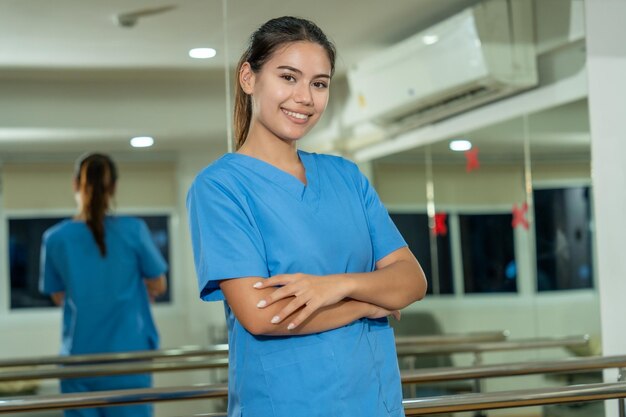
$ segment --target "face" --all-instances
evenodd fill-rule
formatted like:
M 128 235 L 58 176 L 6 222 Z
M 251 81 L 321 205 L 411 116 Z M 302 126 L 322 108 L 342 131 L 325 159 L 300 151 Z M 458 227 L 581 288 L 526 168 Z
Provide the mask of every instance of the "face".
M 244 91 L 251 96 L 253 112 L 249 133 L 250 138 L 259 135 L 272 135 L 284 141 L 292 142 L 302 137 L 313 128 L 325 110 L 328 101 L 331 67 L 327 53 L 321 45 L 310 42 L 295 42 L 278 48 L 257 74 L 253 72 L 248 63 L 244 64 L 240 73 L 240 82 Z

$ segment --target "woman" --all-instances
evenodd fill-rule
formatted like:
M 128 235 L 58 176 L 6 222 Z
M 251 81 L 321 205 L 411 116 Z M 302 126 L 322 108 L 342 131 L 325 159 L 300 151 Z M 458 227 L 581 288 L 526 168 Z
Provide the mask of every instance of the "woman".
M 189 191 L 187 203 L 198 279 L 203 300 L 224 300 L 229 336 L 229 416 L 280 417 L 311 416 L 403 416 L 401 389 L 393 334 L 386 317 L 424 296 L 427 286 L 422 270 L 389 217 L 370 184 L 353 163 L 341 158 L 297 151 L 296 143 L 316 124 L 326 108 L 335 59 L 335 47 L 314 23 L 291 16 L 269 20 L 251 35 L 250 45 L 238 64 L 235 115 L 237 152 L 222 157 L 199 173 Z
M 77 162 L 74 181 L 78 213 L 73 219 L 61 222 L 45 232 L 42 246 L 40 288 L 43 293 L 51 295 L 56 304 L 63 306 L 62 355 L 133 351 L 158 348 L 158 334 L 150 312 L 149 299 L 156 297 L 166 290 L 165 274 L 167 265 L 154 243 L 144 222 L 137 218 L 112 216 L 107 215 L 117 182 L 117 168 L 109 156 L 95 153 L 86 155 Z M 61 381 L 61 389 L 63 393 L 146 387 L 151 386 L 151 378 L 148 374 L 123 376 L 70 379 Z M 148 405 L 70 410 L 65 411 L 65 417 L 152 416 L 152 407 Z

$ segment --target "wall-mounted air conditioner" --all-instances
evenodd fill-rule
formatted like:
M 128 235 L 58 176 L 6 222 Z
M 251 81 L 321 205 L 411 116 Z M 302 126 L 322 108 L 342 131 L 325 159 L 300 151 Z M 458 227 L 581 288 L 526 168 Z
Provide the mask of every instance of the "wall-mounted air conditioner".
M 353 126 L 365 121 L 386 124 L 401 120 L 412 125 L 418 125 L 439 120 L 496 99 L 537 85 L 537 77 L 532 8 L 532 0 L 490 0 L 470 8 L 422 32 L 359 63 L 349 70 L 350 100 L 342 119 L 345 126 Z

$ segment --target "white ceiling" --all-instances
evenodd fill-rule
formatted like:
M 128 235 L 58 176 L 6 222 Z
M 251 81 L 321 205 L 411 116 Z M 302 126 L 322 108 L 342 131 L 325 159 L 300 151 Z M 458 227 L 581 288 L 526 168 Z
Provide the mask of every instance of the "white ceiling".
M 341 0 L 294 1 L 274 0 L 173 0 L 169 1 L 137 0 L 0 0 L 0 92 L 0 159 L 58 159 L 87 150 L 99 150 L 136 155 L 172 155 L 182 148 L 225 148 L 227 119 L 224 65 L 234 66 L 244 48 L 249 34 L 264 21 L 282 15 L 302 16 L 316 21 L 335 42 L 339 50 L 338 81 L 347 66 L 370 53 L 400 40 L 472 4 L 478 0 Z M 141 18 L 133 28 L 121 27 L 114 22 L 114 15 L 167 5 L 176 6 L 170 11 Z M 140 153 L 129 148 L 128 138 L 140 134 L 151 134 L 157 141 L 154 147 Z M 186 55 L 191 47 L 208 46 L 217 49 L 217 56 L 210 60 L 193 60 Z
M 331 0 L 303 1 L 268 0 L 106 0 L 0 0 L 0 161 L 27 159 L 65 159 L 87 150 L 101 150 L 129 156 L 170 157 L 181 149 L 225 148 L 227 117 L 225 98 L 225 64 L 231 67 L 236 63 L 251 32 L 269 18 L 284 15 L 302 16 L 316 21 L 336 44 L 339 52 L 337 80 L 333 82 L 336 92 L 346 87 L 343 78 L 346 67 L 374 52 L 399 41 L 480 0 Z M 116 14 L 168 5 L 176 6 L 170 11 L 140 18 L 133 28 L 120 27 L 113 21 Z M 153 135 L 158 142 L 152 149 L 140 152 L 129 148 L 129 137 L 141 134 Z M 210 60 L 192 60 L 187 55 L 188 49 L 199 46 L 209 46 L 217 49 L 217 56 Z M 483 132 L 485 142 L 490 134 L 515 136 L 517 130 L 504 126 Z
M 0 0 L 0 66 L 4 68 L 166 68 L 189 69 L 215 68 L 223 65 L 225 57 L 232 63 L 238 58 L 251 32 L 266 20 L 282 15 L 294 15 L 309 18 L 318 23 L 337 44 L 343 62 L 349 63 L 377 49 L 394 43 L 474 3 L 478 0 L 395 0 L 388 2 L 377 0 L 326 0 L 304 1 L 266 0 L 234 0 L 230 1 L 210 0 L 103 0 Z M 176 8 L 165 13 L 142 17 L 133 28 L 120 27 L 114 23 L 113 15 L 173 4 Z M 219 51 L 215 59 L 202 62 L 189 59 L 187 53 L 188 49 L 200 46 L 211 46 Z M 226 37 L 231 53 L 225 56 L 224 45 Z

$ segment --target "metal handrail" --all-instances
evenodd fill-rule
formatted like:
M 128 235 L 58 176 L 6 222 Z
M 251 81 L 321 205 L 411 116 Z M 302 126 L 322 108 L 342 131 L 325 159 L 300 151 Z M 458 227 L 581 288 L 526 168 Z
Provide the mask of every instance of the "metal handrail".
M 426 383 L 478 378 L 501 377 L 506 377 L 524 375 L 567 372 L 575 372 L 597 370 L 612 368 L 626 368 L 626 355 L 578 358 L 570 358 L 557 361 L 546 361 L 524 362 L 462 367 L 428 368 L 410 371 L 405 371 L 401 373 L 403 383 Z
M 494 351 L 504 351 L 543 348 L 587 346 L 589 342 L 589 335 L 573 336 L 557 338 L 543 338 L 525 339 L 496 342 L 479 343 L 447 344 L 420 346 L 411 346 L 409 347 L 401 346 L 397 348 L 398 356 L 409 356 L 433 354 L 472 353 L 476 353 Z
M 571 358 L 555 361 L 543 361 L 508 363 L 490 365 L 459 367 L 447 367 L 427 368 L 401 372 L 402 384 L 426 383 L 481 378 L 514 376 L 549 373 L 590 371 L 611 368 L 626 368 L 626 355 L 614 356 L 575 358 Z M 87 365 L 62 367 L 50 369 L 38 369 L 8 372 L 0 370 L 0 382 L 53 378 L 75 378 L 80 377 L 129 374 L 223 368 L 228 366 L 228 358 L 218 358 L 210 360 L 189 359 L 185 361 L 167 362 L 144 362 L 117 364 Z
M 567 403 L 592 401 L 622 398 L 626 398 L 626 382 L 605 383 L 574 385 L 565 387 L 522 390 L 503 391 L 491 393 L 467 394 L 407 399 L 403 401 L 406 416 L 496 409 Z
M 217 344 L 205 348 L 197 346 L 189 346 L 177 348 L 161 350 L 138 351 L 114 353 L 105 353 L 63 356 L 50 356 L 26 358 L 19 358 L 0 360 L 0 368 L 5 367 L 30 366 L 51 365 L 69 365 L 103 363 L 112 362 L 123 362 L 169 358 L 176 358 L 219 355 L 228 353 L 228 344 Z
M 94 358 L 112 357 L 125 358 L 118 361 L 129 360 L 156 352 L 142 351 L 117 354 L 71 356 L 60 358 L 68 358 L 70 364 L 86 363 L 86 365 L 47 369 L 38 369 L 9 372 L 0 370 L 0 382 L 7 381 L 55 378 L 73 378 L 87 376 L 95 376 L 174 371 L 226 367 L 228 366 L 228 359 L 224 358 L 202 361 L 197 359 L 193 361 L 123 363 L 100 361 L 94 365 L 87 365 L 94 362 Z M 461 345 L 431 345 L 407 348 L 398 347 L 398 356 L 408 355 L 474 352 L 567 346 L 587 344 L 588 336 L 555 339 L 534 339 L 518 341 L 506 341 L 494 343 L 465 344 Z M 416 383 L 419 378 L 424 382 L 428 380 L 427 372 L 443 380 L 478 378 L 489 376 L 502 376 L 515 373 L 523 374 L 526 363 L 468 367 L 423 369 L 409 373 Z M 203 354 L 204 350 L 194 349 L 160 351 L 159 359 L 186 356 L 196 357 L 196 353 Z M 574 366 L 575 360 L 571 360 L 571 365 L 560 364 L 555 366 L 560 369 Z M 535 364 L 530 363 L 530 367 L 547 367 L 547 363 L 540 362 Z M 586 363 L 594 362 L 594 358 L 579 359 L 581 364 Z M 222 353 L 226 352 L 225 345 L 216 345 Z M 588 369 L 601 369 L 603 365 L 599 364 L 594 368 Z M 621 364 L 606 367 L 626 367 Z M 475 376 L 476 372 L 487 374 Z M 414 383 L 409 380 L 402 383 Z M 608 362 L 612 359 L 601 359 Z
M 40 396 L 29 396 L 0 399 L 0 414 L 11 412 L 23 412 L 43 410 L 64 409 L 109 406 L 181 400 L 186 400 L 227 397 L 228 391 L 226 384 L 211 385 L 203 384 L 190 386 L 117 390 L 105 391 L 98 391 L 86 393 L 74 393 Z
M 506 331 L 497 331 L 475 332 L 452 334 L 429 335 L 409 336 L 398 336 L 395 338 L 396 342 L 396 346 L 415 345 L 435 345 L 457 343 L 469 343 L 492 342 L 505 341 L 508 337 L 510 332 Z
M 565 387 L 507 391 L 491 393 L 480 393 L 407 399 L 403 403 L 406 415 L 417 415 L 519 407 L 573 402 L 592 401 L 619 398 L 626 398 L 626 381 L 617 383 L 606 383 L 577 385 Z M 181 400 L 227 397 L 227 385 L 198 385 L 180 387 L 102 391 L 88 393 L 12 398 L 0 400 L 0 413 L 46 410 L 109 406 Z
M 228 367 L 228 358 L 223 358 L 213 359 L 208 361 L 194 358 L 183 361 L 171 362 L 146 362 L 116 363 L 59 367 L 48 369 L 37 369 L 18 371 L 0 371 L 0 382 L 59 378 L 63 379 L 68 378 L 91 377 L 110 375 L 117 375 L 162 372 L 181 371 L 220 368 Z
M 433 343 L 436 339 L 431 336 L 419 336 L 411 337 L 410 341 L 401 339 L 397 348 L 399 356 L 471 352 L 479 352 L 503 350 L 516 350 L 536 348 L 563 347 L 568 346 L 584 346 L 588 344 L 589 339 L 588 335 L 574 337 L 525 339 L 514 341 L 498 341 L 482 343 L 465 343 L 457 344 L 453 341 L 457 335 L 449 337 L 448 341 Z M 152 359 L 157 360 L 167 358 L 177 358 L 219 355 L 228 353 L 228 344 L 218 344 L 203 348 L 194 346 L 162 350 L 96 354 L 61 356 L 54 356 L 27 358 L 19 358 L 0 360 L 0 368 L 5 367 L 51 365 L 90 364 L 96 363 L 136 361 Z M 406 346 L 407 343 L 422 343 L 423 340 L 423 346 Z

